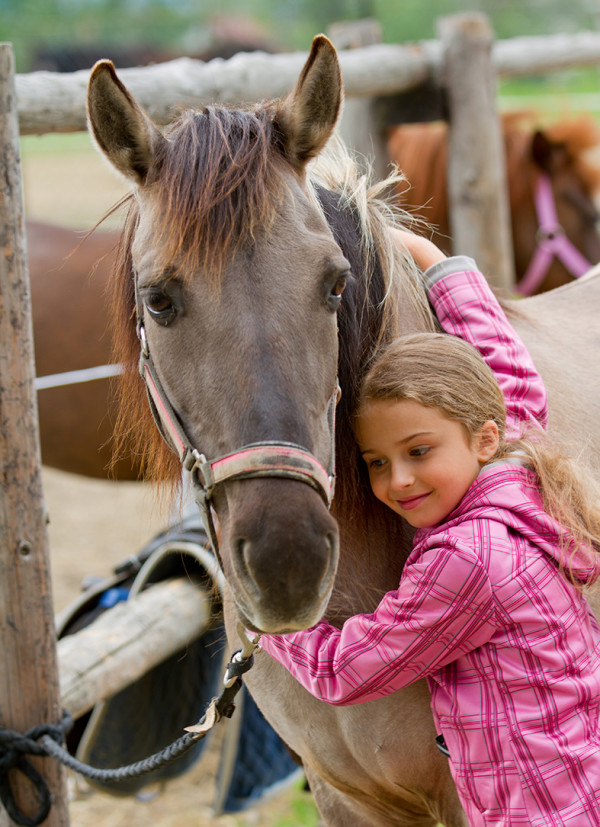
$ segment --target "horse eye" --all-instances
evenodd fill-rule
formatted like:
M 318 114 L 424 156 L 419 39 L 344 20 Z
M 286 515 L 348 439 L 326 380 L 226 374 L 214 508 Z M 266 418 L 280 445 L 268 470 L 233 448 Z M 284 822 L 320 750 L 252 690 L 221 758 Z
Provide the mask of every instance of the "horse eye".
M 346 276 L 341 276 L 336 282 L 332 291 L 332 296 L 335 297 L 341 297 L 341 296 L 345 289 L 347 280 Z
M 144 299 L 146 307 L 154 320 L 163 325 L 168 325 L 174 318 L 176 314 L 176 309 L 170 297 L 164 292 L 160 290 L 153 290 L 148 293 Z
M 338 278 L 333 286 L 328 299 L 328 306 L 331 311 L 336 311 L 340 305 L 342 296 L 347 283 L 347 275 L 343 275 Z

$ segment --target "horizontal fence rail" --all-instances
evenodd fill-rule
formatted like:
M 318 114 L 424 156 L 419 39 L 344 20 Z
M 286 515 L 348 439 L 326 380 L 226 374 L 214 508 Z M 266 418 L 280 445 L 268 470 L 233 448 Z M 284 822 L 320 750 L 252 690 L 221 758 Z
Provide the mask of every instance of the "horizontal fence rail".
M 182 578 L 157 583 L 142 592 L 133 599 L 118 603 L 95 619 L 93 623 L 77 632 L 62 638 L 58 643 L 58 655 L 60 674 L 60 689 L 62 705 L 75 718 L 80 717 L 97 703 L 111 697 L 143 676 L 151 669 L 202 636 L 210 623 L 212 598 L 206 590 Z
M 232 104 L 285 95 L 293 86 L 309 53 L 271 54 L 256 52 L 238 54 L 228 60 L 216 59 L 207 63 L 186 58 L 146 67 L 118 69 L 120 77 L 148 113 L 159 123 L 168 123 L 183 109 L 213 102 Z M 432 40 L 403 45 L 380 44 L 339 52 L 346 94 L 350 97 L 390 95 L 416 88 L 428 81 L 442 82 L 443 53 L 441 42 Z M 85 100 L 89 69 L 66 74 L 41 71 L 15 76 L 20 130 L 21 135 L 81 131 L 85 129 Z M 600 33 L 585 31 L 570 35 L 522 37 L 496 41 L 492 47 L 492 59 L 498 77 L 512 77 L 546 73 L 564 68 L 600 63 Z

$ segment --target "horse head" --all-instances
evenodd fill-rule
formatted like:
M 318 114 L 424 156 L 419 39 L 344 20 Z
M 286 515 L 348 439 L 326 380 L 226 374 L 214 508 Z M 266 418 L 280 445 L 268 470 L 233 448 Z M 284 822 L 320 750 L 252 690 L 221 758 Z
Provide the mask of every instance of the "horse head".
M 338 560 L 338 527 L 328 508 L 338 352 L 336 314 L 350 266 L 333 236 L 314 191 L 307 183 L 306 165 L 327 143 L 338 116 L 343 92 L 336 51 L 325 36 L 318 36 L 292 93 L 285 100 L 233 111 L 218 106 L 183 113 L 164 133 L 146 114 L 118 78 L 110 60 L 97 63 L 91 73 L 88 92 L 88 124 L 98 147 L 115 169 L 133 185 L 118 267 L 120 330 L 132 385 L 139 402 L 140 380 L 135 378 L 139 353 L 153 410 L 167 442 L 190 468 L 208 516 L 216 515 L 220 560 L 242 623 L 256 630 L 275 633 L 311 626 L 321 617 L 330 596 Z M 159 477 L 166 458 L 161 445 L 142 425 L 142 432 Z

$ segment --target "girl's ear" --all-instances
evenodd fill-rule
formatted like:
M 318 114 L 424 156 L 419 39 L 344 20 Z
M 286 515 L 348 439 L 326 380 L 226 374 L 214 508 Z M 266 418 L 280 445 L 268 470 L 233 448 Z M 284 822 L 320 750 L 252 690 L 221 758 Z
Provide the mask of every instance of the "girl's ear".
M 499 431 L 496 422 L 492 420 L 488 420 L 483 425 L 479 431 L 475 436 L 475 447 L 477 454 L 477 458 L 479 462 L 484 463 L 493 458 L 497 451 L 499 446 Z

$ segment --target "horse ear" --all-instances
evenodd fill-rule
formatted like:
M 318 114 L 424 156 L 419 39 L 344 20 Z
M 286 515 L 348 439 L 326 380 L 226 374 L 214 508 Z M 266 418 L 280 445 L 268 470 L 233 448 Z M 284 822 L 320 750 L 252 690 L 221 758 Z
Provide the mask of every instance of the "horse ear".
M 87 100 L 87 112 L 89 129 L 98 147 L 117 171 L 136 184 L 144 184 L 155 155 L 156 148 L 160 142 L 165 140 L 157 126 L 141 108 L 118 78 L 111 60 L 100 60 L 94 66 L 89 77 Z
M 313 40 L 311 51 L 294 89 L 279 107 L 275 117 L 275 122 L 283 141 L 285 155 L 294 166 L 301 168 L 312 158 L 317 156 L 323 148 L 332 133 L 340 111 L 343 95 L 341 73 L 335 47 L 325 35 L 317 35 Z

